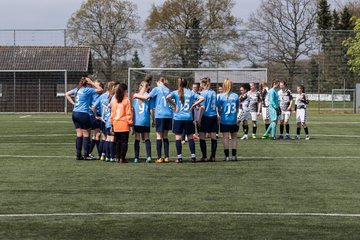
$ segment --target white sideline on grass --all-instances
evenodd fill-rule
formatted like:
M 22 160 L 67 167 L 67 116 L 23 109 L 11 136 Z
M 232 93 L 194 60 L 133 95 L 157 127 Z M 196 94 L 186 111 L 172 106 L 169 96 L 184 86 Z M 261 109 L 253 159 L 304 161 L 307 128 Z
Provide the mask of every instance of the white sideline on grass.
M 360 217 L 360 214 L 335 213 L 308 213 L 304 212 L 304 213 L 298 212 L 300 213 L 292 212 L 282 212 L 284 213 L 278 212 L 269 213 L 263 212 L 104 212 L 102 213 L 90 212 L 88 213 L 50 213 L 16 214 L 0 214 L 0 218 L 26 217 L 54 217 L 61 216 L 59 217 L 76 216 L 89 216 L 112 215 L 135 215 L 133 216 L 140 215 L 226 215 L 231 216 L 235 215 L 240 216 L 287 216 L 310 217 Z

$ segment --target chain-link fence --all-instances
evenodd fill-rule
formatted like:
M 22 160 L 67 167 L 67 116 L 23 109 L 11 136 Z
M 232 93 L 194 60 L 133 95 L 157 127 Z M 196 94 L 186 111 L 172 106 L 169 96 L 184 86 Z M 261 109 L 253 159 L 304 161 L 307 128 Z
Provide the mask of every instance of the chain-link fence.
M 347 48 L 344 44 L 345 40 L 355 35 L 355 31 L 310 31 L 306 33 L 306 41 L 299 39 L 290 40 L 287 36 L 284 41 L 280 38 L 275 41 L 271 32 L 263 32 L 248 30 L 238 30 L 233 36 L 232 41 L 224 40 L 225 30 L 210 30 L 205 34 L 199 30 L 193 29 L 191 34 L 169 40 L 168 35 L 165 31 L 152 32 L 140 30 L 127 35 L 136 43 L 131 51 L 121 54 L 110 63 L 112 73 L 111 78 L 126 82 L 128 78 L 128 67 L 136 67 L 132 61 L 134 51 L 137 50 L 139 54 L 139 60 L 147 67 L 188 68 L 267 68 L 269 82 L 275 78 L 287 80 L 289 88 L 295 93 L 297 84 L 304 85 L 307 93 L 313 97 L 309 108 L 320 111 L 354 111 L 355 95 L 352 90 L 359 81 L 359 77 L 349 70 Z M 76 42 L 70 41 L 66 30 L 0 30 L 0 45 L 29 46 L 78 46 Z M 93 63 L 95 76 L 100 79 L 106 80 L 105 62 L 100 57 L 101 43 L 95 41 L 88 45 L 92 50 Z M 278 35 L 300 36 L 302 31 L 288 33 L 284 32 Z M 0 99 L 9 88 L 1 87 Z

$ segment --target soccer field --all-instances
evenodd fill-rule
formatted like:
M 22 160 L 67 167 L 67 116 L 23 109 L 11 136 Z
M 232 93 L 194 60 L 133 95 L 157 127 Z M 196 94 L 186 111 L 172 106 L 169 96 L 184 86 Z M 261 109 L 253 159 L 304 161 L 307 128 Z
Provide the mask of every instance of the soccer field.
M 97 161 L 75 161 L 75 132 L 70 115 L 0 115 L 1 128 L 0 139 L 0 239 L 360 239 L 360 201 L 360 122 L 359 115 L 310 114 L 309 128 L 311 141 L 301 140 L 278 141 L 255 139 L 238 142 L 238 162 L 223 162 L 223 150 L 220 138 L 218 146 L 217 163 L 191 163 L 187 158 L 184 164 L 169 163 L 165 164 L 120 164 Z M 176 157 L 174 137 L 171 133 L 170 141 L 171 155 Z M 131 136 L 128 155 L 129 161 L 133 156 L 133 139 Z M 187 145 L 183 145 L 184 156 L 190 156 Z M 201 158 L 198 141 L 196 142 L 197 158 Z M 296 131 L 293 118 L 290 132 Z M 259 123 L 259 135 L 263 132 L 263 124 Z M 144 157 L 145 147 L 142 143 L 141 152 Z M 155 157 L 155 145 L 153 140 L 152 151 Z

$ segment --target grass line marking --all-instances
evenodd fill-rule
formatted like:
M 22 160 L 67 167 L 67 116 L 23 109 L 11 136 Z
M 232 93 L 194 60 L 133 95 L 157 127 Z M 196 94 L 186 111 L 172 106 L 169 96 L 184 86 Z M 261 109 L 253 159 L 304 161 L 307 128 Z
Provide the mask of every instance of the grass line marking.
M 25 115 L 23 116 L 18 117 L 21 119 L 26 118 L 32 117 L 31 116 L 33 115 Z
M 112 216 L 116 215 L 121 216 L 121 215 L 126 216 L 131 215 L 135 216 L 148 215 L 179 215 L 202 216 L 206 215 L 237 216 L 286 216 L 309 217 L 360 217 L 360 214 L 336 213 L 308 213 L 304 212 L 304 213 L 298 212 L 300 213 L 292 212 L 275 212 L 271 213 L 261 212 L 104 212 L 102 213 L 90 212 L 88 213 L 45 213 L 23 214 L 0 214 L 0 218 L 11 218 L 20 217 L 24 218 L 41 217 L 57 217 L 80 216 L 106 216 L 112 215 Z

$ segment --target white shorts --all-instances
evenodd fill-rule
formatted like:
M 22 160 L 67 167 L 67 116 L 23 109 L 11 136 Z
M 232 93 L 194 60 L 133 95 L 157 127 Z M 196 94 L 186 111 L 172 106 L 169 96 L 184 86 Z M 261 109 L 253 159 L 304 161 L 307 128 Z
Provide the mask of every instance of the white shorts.
M 240 109 L 238 115 L 238 119 L 242 122 L 246 120 L 248 120 L 249 116 L 250 116 L 250 112 L 248 111 L 244 111 Z
M 270 116 L 269 115 L 269 111 L 268 107 L 262 107 L 262 117 L 264 121 L 267 120 L 269 120 Z
M 285 119 L 285 121 L 289 120 L 291 115 L 291 111 L 282 111 L 281 115 L 280 116 L 280 121 L 284 121 Z
M 297 109 L 296 114 L 296 122 L 306 123 L 307 121 L 307 113 L 306 109 Z

